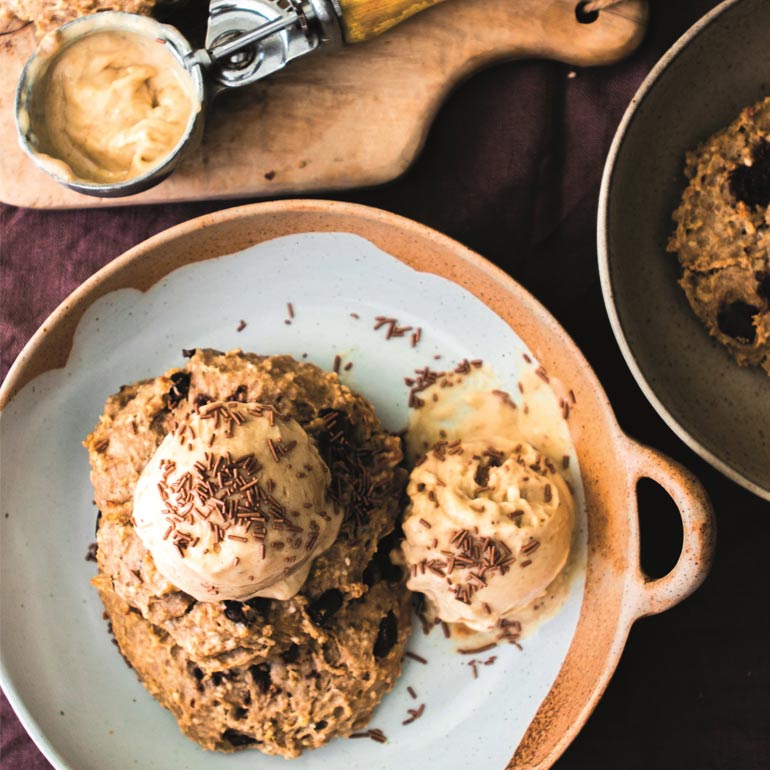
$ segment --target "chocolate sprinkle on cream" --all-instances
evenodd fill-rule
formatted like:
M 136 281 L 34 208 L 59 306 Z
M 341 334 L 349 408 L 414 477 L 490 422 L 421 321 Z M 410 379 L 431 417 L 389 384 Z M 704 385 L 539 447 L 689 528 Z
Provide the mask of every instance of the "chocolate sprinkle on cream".
M 487 585 L 486 576 L 497 574 L 504 575 L 515 561 L 510 549 L 502 542 L 489 537 L 482 538 L 466 529 L 461 529 L 453 533 L 450 542 L 453 550 L 444 552 L 448 557 L 445 575 L 453 575 L 452 591 L 456 600 L 469 605 L 475 593 Z M 464 571 L 464 579 L 459 576 L 459 571 Z
M 497 626 L 500 630 L 498 637 L 498 642 L 507 642 L 516 646 L 521 650 L 521 646 L 518 641 L 522 630 L 521 623 L 517 620 L 501 618 L 498 622 Z
M 262 487 L 260 473 L 262 465 L 253 452 L 234 459 L 229 452 L 221 454 L 206 451 L 203 461 L 196 462 L 192 470 L 184 473 L 172 482 L 170 478 L 176 467 L 173 461 L 163 461 L 161 465 L 162 478 L 157 487 L 165 506 L 163 513 L 169 525 L 163 539 L 171 538 L 180 555 L 184 558 L 186 549 L 195 547 L 199 541 L 184 530 L 184 523 L 192 524 L 196 519 L 206 521 L 217 543 L 226 539 L 245 543 L 253 540 L 259 543 L 263 559 L 268 522 L 274 530 L 300 534 L 304 529 L 291 521 L 284 506 L 270 494 L 272 487 L 270 480 Z M 200 419 L 213 421 L 214 431 L 221 425 L 227 435 L 231 435 L 234 427 L 243 423 L 245 419 L 242 414 L 232 411 L 226 404 L 215 403 L 199 409 Z M 296 448 L 296 441 L 285 443 L 267 438 L 266 443 L 274 460 L 278 462 Z M 274 419 L 274 410 L 269 407 L 253 407 L 248 410 L 255 415 L 263 415 L 269 420 Z M 192 429 L 184 423 L 176 429 L 182 438 Z M 240 527 L 239 533 L 228 532 L 235 525 Z
M 516 405 L 508 392 L 500 390 L 492 390 L 492 394 L 496 396 L 506 405 L 512 408 L 516 409 Z

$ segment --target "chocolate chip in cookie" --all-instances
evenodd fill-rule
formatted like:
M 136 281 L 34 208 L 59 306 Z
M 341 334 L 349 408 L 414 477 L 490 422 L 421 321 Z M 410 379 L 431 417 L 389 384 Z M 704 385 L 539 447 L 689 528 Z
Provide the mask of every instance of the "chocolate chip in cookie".
M 171 375 L 172 385 L 168 393 L 168 404 L 169 408 L 174 408 L 182 401 L 187 399 L 190 385 L 190 372 L 179 371 L 181 372 L 176 372 Z
M 751 207 L 766 207 L 770 205 L 770 142 L 762 140 L 752 148 L 752 165 L 738 165 L 730 175 L 730 189 L 735 198 Z
M 718 328 L 725 334 L 745 344 L 751 344 L 756 336 L 756 329 L 754 323 L 754 318 L 760 309 L 739 300 L 723 305 L 718 314 L 717 320 Z
M 326 626 L 334 615 L 338 612 L 343 603 L 343 597 L 340 591 L 336 589 L 329 589 L 309 605 L 307 609 L 308 614 L 315 625 L 322 627 Z
M 222 739 L 230 744 L 234 747 L 241 747 L 260 743 L 257 739 L 251 736 L 243 734 L 228 728 L 222 735 Z
M 766 272 L 758 271 L 755 275 L 757 282 L 756 294 L 761 298 L 770 306 L 770 272 Z
M 382 619 L 379 625 L 378 632 L 373 649 L 373 654 L 375 658 L 383 658 L 388 654 L 395 644 L 398 638 L 398 624 L 395 614 L 391 611 Z

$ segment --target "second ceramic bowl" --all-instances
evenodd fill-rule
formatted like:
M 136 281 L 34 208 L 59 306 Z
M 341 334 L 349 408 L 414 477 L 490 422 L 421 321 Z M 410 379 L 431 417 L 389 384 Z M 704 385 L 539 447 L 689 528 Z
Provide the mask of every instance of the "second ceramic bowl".
M 739 367 L 724 349 L 712 340 L 692 311 L 678 283 L 679 269 L 675 255 L 666 254 L 666 243 L 673 229 L 672 216 L 685 185 L 684 154 L 733 121 L 743 108 L 770 94 L 770 57 L 768 51 L 770 4 L 765 0 L 727 0 L 690 29 L 659 62 L 637 92 L 620 125 L 605 168 L 599 210 L 598 239 L 603 292 L 613 328 L 628 365 L 652 405 L 682 440 L 720 471 L 759 496 L 770 500 L 770 378 L 763 371 Z

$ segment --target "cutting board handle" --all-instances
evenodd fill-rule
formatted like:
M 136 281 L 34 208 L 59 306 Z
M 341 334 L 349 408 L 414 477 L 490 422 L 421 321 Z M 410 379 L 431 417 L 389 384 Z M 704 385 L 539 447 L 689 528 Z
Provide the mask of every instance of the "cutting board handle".
M 342 13 L 342 26 L 346 43 L 354 43 L 363 42 L 376 37 L 387 30 L 423 10 L 443 2 L 443 0 L 338 0 Z

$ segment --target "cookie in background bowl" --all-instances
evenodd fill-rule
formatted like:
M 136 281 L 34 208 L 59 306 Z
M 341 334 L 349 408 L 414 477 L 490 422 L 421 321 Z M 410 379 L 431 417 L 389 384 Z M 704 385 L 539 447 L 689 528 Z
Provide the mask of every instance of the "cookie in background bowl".
M 768 301 L 764 276 L 768 250 L 767 202 L 760 182 L 768 129 L 767 34 L 770 18 L 768 0 L 725 0 L 690 28 L 660 59 L 637 91 L 618 128 L 605 167 L 599 204 L 598 245 L 602 290 L 612 328 L 631 373 L 660 417 L 690 448 L 725 475 L 761 497 L 770 500 L 770 379 L 767 375 L 766 330 Z
M 676 228 L 668 244 L 668 250 L 677 254 L 682 270 L 680 283 L 693 310 L 713 337 L 726 347 L 739 364 L 761 366 L 770 374 L 770 96 L 745 109 L 733 123 L 687 154 L 685 172 L 689 183 L 673 216 Z

